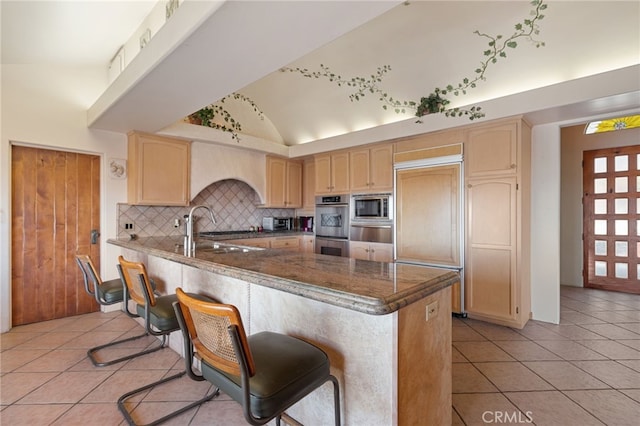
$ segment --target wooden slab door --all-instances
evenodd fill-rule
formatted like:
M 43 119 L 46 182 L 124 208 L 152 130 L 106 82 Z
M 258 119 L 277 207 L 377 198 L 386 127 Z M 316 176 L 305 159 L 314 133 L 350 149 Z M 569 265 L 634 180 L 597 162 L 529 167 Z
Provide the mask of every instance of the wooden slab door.
M 640 294 L 640 145 L 624 147 L 585 151 L 583 155 L 583 211 L 584 287 Z
M 100 206 L 100 156 L 12 145 L 12 266 L 12 326 L 71 316 L 98 310 L 98 304 L 86 294 L 81 274 L 74 257 L 76 253 L 89 254 L 99 268 L 100 256 L 99 242 Z M 92 244 L 92 232 L 97 233 Z

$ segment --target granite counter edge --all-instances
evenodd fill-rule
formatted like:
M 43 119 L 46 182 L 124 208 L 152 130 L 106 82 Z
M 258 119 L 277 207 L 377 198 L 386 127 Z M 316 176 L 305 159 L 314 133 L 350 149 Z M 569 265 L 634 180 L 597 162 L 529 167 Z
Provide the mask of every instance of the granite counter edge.
M 371 315 L 384 315 L 392 313 L 408 305 L 424 298 L 454 284 L 459 281 L 459 276 L 454 272 L 443 275 L 433 282 L 415 291 L 401 293 L 390 299 L 373 298 L 354 294 L 280 277 L 265 274 L 215 262 L 196 258 L 186 257 L 181 254 L 138 244 L 134 241 L 126 240 L 109 239 L 107 243 L 124 248 L 148 254 L 191 267 L 229 277 L 307 298 L 313 300 Z

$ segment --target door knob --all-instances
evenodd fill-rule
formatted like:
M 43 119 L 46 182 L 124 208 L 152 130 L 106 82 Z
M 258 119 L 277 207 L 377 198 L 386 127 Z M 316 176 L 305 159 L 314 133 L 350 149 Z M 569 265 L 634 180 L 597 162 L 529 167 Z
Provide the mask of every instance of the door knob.
M 91 244 L 97 244 L 100 234 L 98 230 L 97 229 L 93 229 L 92 231 L 91 229 Z

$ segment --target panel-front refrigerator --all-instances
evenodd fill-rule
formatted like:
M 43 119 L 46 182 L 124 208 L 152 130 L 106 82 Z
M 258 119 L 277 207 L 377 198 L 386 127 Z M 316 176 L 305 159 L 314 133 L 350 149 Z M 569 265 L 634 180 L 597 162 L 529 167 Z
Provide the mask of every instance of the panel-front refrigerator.
M 461 146 L 460 154 L 394 163 L 395 207 L 395 224 L 394 228 L 395 254 L 396 262 L 418 264 L 455 270 L 461 273 L 461 282 L 452 288 L 452 310 L 454 314 L 464 315 L 463 267 L 464 263 L 463 254 L 464 223 L 463 206 L 463 168 Z

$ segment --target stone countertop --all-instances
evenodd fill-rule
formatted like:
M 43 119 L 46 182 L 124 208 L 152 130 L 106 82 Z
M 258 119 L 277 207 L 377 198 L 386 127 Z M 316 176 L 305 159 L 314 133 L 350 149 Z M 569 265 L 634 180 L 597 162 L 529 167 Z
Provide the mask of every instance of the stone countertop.
M 294 294 L 333 305 L 372 315 L 382 315 L 394 312 L 409 304 L 424 298 L 459 281 L 459 273 L 450 270 L 409 264 L 378 262 L 286 250 L 272 249 L 252 250 L 248 252 L 218 254 L 196 249 L 196 257 L 185 257 L 182 253 L 182 237 L 150 237 L 133 240 L 127 239 L 110 239 L 107 243 L 141 252 L 207 271 Z M 238 238 L 224 235 L 225 238 L 214 238 L 219 241 Z M 277 236 L 279 232 L 264 236 Z M 213 241 L 210 236 L 205 241 Z

